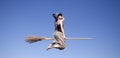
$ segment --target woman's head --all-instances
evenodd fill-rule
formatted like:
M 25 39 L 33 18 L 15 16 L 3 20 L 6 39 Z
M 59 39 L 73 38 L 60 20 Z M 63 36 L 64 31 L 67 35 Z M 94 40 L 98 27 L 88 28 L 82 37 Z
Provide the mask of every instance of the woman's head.
M 54 17 L 56 22 L 59 20 L 63 21 L 64 19 L 62 15 L 62 13 L 55 13 L 57 14 L 53 14 L 53 18 Z

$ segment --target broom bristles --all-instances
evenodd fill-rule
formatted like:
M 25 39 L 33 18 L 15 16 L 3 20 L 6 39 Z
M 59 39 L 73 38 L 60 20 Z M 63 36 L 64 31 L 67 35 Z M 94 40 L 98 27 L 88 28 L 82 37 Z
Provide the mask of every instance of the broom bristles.
M 25 41 L 31 43 L 44 40 L 45 39 L 41 37 L 29 36 L 31 37 L 27 37 L 26 36 Z

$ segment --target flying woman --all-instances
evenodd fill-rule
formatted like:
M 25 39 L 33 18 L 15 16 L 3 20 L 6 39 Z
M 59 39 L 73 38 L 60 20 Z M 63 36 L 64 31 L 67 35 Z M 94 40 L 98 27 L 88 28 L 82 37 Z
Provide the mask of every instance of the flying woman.
M 42 37 L 38 37 L 34 36 L 26 37 L 25 41 L 31 43 L 44 40 L 52 40 L 54 41 L 50 44 L 49 45 L 46 50 L 48 50 L 54 48 L 61 50 L 63 50 L 66 46 L 65 42 L 66 38 L 65 36 L 63 23 L 64 19 L 61 13 L 56 13 L 54 14 L 53 15 L 54 19 L 55 17 L 55 23 L 54 21 L 55 26 L 55 30 L 53 34 L 53 38 Z M 67 38 L 67 40 L 88 40 L 92 38 L 90 38 Z
M 65 36 L 63 23 L 64 19 L 61 13 L 55 13 L 57 14 L 53 14 L 53 16 L 55 19 L 55 24 L 54 22 L 55 26 L 55 30 L 53 34 L 54 36 L 53 42 L 50 44 L 49 45 L 47 49 L 48 50 L 52 48 L 57 48 L 55 49 L 63 50 L 65 47 Z

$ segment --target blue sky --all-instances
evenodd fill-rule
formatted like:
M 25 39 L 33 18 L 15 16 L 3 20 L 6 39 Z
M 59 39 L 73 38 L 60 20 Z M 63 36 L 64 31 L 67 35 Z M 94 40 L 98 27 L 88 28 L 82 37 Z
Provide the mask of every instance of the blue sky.
M 120 58 L 120 11 L 120 1 L 118 0 L 0 0 L 0 47 L 0 58 Z M 49 43 L 51 43 L 51 41 L 46 41 L 38 42 L 31 44 L 26 43 L 23 39 L 27 36 L 35 35 L 33 36 L 39 36 L 52 37 L 52 34 L 54 30 L 54 26 L 53 21 L 54 23 L 54 19 L 52 16 L 53 13 L 57 13 L 55 12 L 61 12 L 65 18 L 64 24 L 65 26 L 65 32 L 67 37 L 83 37 L 94 38 L 91 40 L 72 40 L 74 41 L 68 40 L 66 41 L 67 47 L 66 46 L 65 50 L 61 51 L 54 49 L 52 49 L 48 51 L 46 51 L 46 49 Z

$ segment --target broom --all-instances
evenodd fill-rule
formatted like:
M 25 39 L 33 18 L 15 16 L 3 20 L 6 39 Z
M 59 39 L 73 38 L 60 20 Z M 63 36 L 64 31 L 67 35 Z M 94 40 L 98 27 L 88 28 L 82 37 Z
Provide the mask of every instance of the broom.
M 28 36 L 30 37 L 26 37 L 25 40 L 25 41 L 29 43 L 33 43 L 38 41 L 47 40 L 52 40 L 52 38 L 39 37 L 35 36 Z

